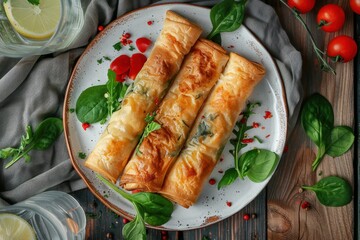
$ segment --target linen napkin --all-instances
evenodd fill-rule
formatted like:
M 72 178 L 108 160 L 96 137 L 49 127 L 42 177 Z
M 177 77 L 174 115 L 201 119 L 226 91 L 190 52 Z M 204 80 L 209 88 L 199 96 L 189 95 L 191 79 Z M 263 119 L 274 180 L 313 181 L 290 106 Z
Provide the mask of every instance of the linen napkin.
M 25 132 L 26 125 L 36 126 L 45 118 L 51 116 L 61 117 L 65 92 L 72 70 L 78 58 L 84 50 L 86 46 L 96 34 L 98 25 L 106 25 L 113 20 L 127 12 L 148 5 L 169 2 L 185 2 L 210 7 L 219 1 L 199 0 L 195 1 L 187 0 L 180 1 L 122 0 L 110 0 L 106 1 L 94 0 L 82 0 L 85 11 L 85 24 L 77 39 L 66 50 L 42 56 L 35 56 L 18 59 L 0 56 L 0 148 L 19 145 L 21 135 Z M 22 159 L 8 169 L 3 169 L 7 161 L 0 159 L 0 207 L 6 201 L 10 203 L 18 202 L 38 193 L 52 189 L 69 192 L 84 188 L 85 185 L 71 165 L 65 144 L 64 136 L 62 134 L 53 147 L 45 151 L 31 151 L 31 163 L 25 163 Z M 248 0 L 244 25 L 259 39 L 275 59 L 281 73 L 286 91 L 289 116 L 289 133 L 295 125 L 300 105 L 302 92 L 300 80 L 302 63 L 301 55 L 291 44 L 279 21 L 275 11 L 269 6 L 258 0 Z

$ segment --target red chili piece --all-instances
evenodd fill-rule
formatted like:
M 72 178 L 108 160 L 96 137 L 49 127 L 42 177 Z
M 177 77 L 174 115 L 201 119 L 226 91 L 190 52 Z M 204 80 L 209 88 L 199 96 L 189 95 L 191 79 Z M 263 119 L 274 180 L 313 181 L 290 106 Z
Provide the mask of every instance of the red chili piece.
M 129 220 L 127 220 L 129 219 L 123 218 L 123 222 L 122 220 L 123 224 L 125 224 L 129 222 Z
M 100 25 L 98 27 L 98 31 L 100 32 L 104 30 L 104 26 Z
M 209 184 L 212 185 L 216 184 L 216 180 L 212 178 L 209 180 Z
M 272 118 L 272 113 L 269 111 L 265 111 L 264 119 L 267 119 Z
M 252 126 L 253 128 L 257 128 L 261 125 L 259 123 L 255 122 L 253 122 Z
M 243 217 L 244 220 L 246 221 L 250 219 L 250 215 L 248 214 L 244 214 Z
M 304 201 L 301 206 L 302 209 L 308 210 L 311 206 L 309 202 L 305 201 Z
M 130 79 L 134 80 L 139 72 L 143 66 L 147 59 L 148 58 L 144 55 L 140 53 L 136 53 L 132 55 L 130 59 L 130 68 L 129 73 L 128 75 Z
M 152 41 L 150 39 L 143 37 L 136 39 L 136 45 L 139 51 L 143 53 L 147 50 L 152 43 Z
M 86 132 L 87 128 L 89 128 L 91 125 L 90 124 L 85 122 L 86 123 L 82 123 L 82 127 Z
M 270 136 L 270 134 L 269 134 L 265 136 L 265 138 L 269 138 Z
M 226 205 L 229 207 L 231 207 L 232 206 L 232 202 L 226 201 Z
M 244 140 L 243 138 L 241 142 L 244 144 L 248 144 L 254 142 L 254 139 L 252 138 L 245 138 Z
M 122 37 L 128 39 L 131 37 L 131 34 L 127 32 L 128 33 L 123 34 Z
M 132 190 L 132 194 L 138 193 L 143 191 L 139 189 L 134 189 L 136 190 Z
M 159 103 L 159 98 L 157 96 L 154 100 L 155 105 L 158 105 Z
M 151 20 L 146 23 L 149 25 L 151 25 L 155 22 Z

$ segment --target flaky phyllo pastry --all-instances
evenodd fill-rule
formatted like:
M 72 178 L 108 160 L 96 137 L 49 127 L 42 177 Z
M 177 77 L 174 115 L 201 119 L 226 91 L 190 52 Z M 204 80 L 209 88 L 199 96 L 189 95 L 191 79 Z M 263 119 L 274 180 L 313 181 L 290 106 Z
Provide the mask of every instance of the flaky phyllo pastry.
M 120 181 L 120 185 L 129 190 L 135 189 L 154 192 L 160 190 L 167 172 L 180 152 L 200 109 L 208 94 L 219 78 L 229 58 L 225 50 L 218 45 L 208 40 L 200 39 L 195 45 L 185 59 L 183 64 L 172 86 L 160 105 L 154 120 L 161 125 L 160 129 L 152 132 L 146 137 L 134 153 L 126 166 Z
M 230 58 L 222 75 L 204 104 L 204 106 L 199 114 L 182 151 L 167 175 L 162 188 L 159 192 L 166 197 L 174 201 L 187 208 L 195 203 L 201 192 L 204 184 L 215 166 L 231 134 L 237 119 L 247 100 L 255 87 L 265 74 L 265 69 L 259 64 L 250 61 L 234 53 L 230 53 Z
M 136 146 L 143 131 L 146 125 L 145 119 L 146 115 L 154 111 L 157 103 L 164 97 L 174 77 L 178 71 L 185 56 L 190 50 L 202 32 L 201 28 L 192 23 L 180 16 L 170 11 L 167 11 L 162 31 L 156 41 L 152 50 L 151 54 L 136 78 L 131 92 L 127 94 L 122 103 L 121 109 L 113 113 L 106 129 L 90 155 L 84 165 L 98 173 L 115 183 L 123 170 L 131 154 Z

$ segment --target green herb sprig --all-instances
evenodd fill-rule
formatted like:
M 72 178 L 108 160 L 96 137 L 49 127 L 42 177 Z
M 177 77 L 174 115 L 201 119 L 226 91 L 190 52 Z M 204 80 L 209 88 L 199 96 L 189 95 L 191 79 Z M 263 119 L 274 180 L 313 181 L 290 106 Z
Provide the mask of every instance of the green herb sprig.
M 160 195 L 153 193 L 143 192 L 132 194 L 130 194 L 120 189 L 115 185 L 100 175 L 98 173 L 97 176 L 101 181 L 123 197 L 132 203 L 136 212 L 135 218 L 124 226 L 122 232 L 124 239 L 146 239 L 146 233 L 145 222 L 151 225 L 155 226 L 159 226 L 164 224 L 169 221 L 174 208 L 172 202 L 168 200 Z
M 162 126 L 158 123 L 154 121 L 156 115 L 155 111 L 153 114 L 147 114 L 146 118 L 145 116 L 145 122 L 146 120 L 147 124 L 143 133 L 141 136 L 135 152 L 138 154 L 142 154 L 142 153 L 139 148 L 144 139 L 152 132 L 160 129 L 161 127 Z
M 8 168 L 22 158 L 24 158 L 26 163 L 30 161 L 30 157 L 29 152 L 34 149 L 35 150 L 45 150 L 52 146 L 55 141 L 63 132 L 63 128 L 62 119 L 56 118 L 47 118 L 39 124 L 34 133 L 30 125 L 27 126 L 25 134 L 21 137 L 20 146 L 17 148 L 10 147 L 6 148 L 0 150 L 0 159 L 6 159 L 12 157 L 12 160 L 5 165 L 5 168 Z
M 326 206 L 337 207 L 346 205 L 351 202 L 352 198 L 352 188 L 350 184 L 344 179 L 336 176 L 330 176 L 322 179 L 313 186 L 309 186 L 303 185 L 302 188 L 306 190 L 310 190 L 316 193 L 316 195 L 320 203 Z
M 231 32 L 237 30 L 241 25 L 244 19 L 245 14 L 245 10 L 246 0 L 241 0 L 237 1 L 233 0 L 224 0 L 213 6 L 210 12 L 210 17 L 212 24 L 213 28 L 207 37 L 207 38 L 216 42 L 220 44 L 221 43 L 220 32 Z
M 326 154 L 335 157 L 341 156 L 349 150 L 353 144 L 355 138 L 352 128 L 345 126 L 338 126 L 334 127 L 334 115 L 332 106 L 326 98 L 319 94 L 315 93 L 307 99 L 303 106 L 301 113 L 301 122 L 304 129 L 309 138 L 315 143 L 318 149 L 315 159 L 312 164 L 312 170 L 315 171 Z

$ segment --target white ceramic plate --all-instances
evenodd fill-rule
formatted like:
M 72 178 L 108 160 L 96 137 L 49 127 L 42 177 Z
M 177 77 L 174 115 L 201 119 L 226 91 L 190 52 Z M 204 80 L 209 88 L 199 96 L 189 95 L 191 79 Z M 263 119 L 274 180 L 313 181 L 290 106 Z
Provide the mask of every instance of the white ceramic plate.
M 135 40 L 140 37 L 147 37 L 154 41 L 161 30 L 166 10 L 172 10 L 198 24 L 204 29 L 203 38 L 211 31 L 210 10 L 206 8 L 184 4 L 165 4 L 144 8 L 130 13 L 114 21 L 93 40 L 79 60 L 72 74 L 65 99 L 64 118 L 64 124 L 66 139 L 70 156 L 73 164 L 92 192 L 106 205 L 119 214 L 125 217 L 133 217 L 134 211 L 130 203 L 111 190 L 96 178 L 94 172 L 84 167 L 84 160 L 78 157 L 78 152 L 84 152 L 88 156 L 95 145 L 106 125 L 95 124 L 85 132 L 77 119 L 75 114 L 68 110 L 75 108 L 76 101 L 83 90 L 94 85 L 105 84 L 110 61 L 105 60 L 100 64 L 96 61 L 106 56 L 113 59 L 122 54 L 132 55 L 137 49 L 131 51 L 126 47 L 117 52 L 113 47 L 123 33 L 128 32 L 132 35 L 131 39 Z M 249 100 L 262 102 L 262 106 L 255 110 L 256 114 L 252 116 L 249 122 L 258 122 L 261 126 L 247 132 L 249 136 L 257 136 L 264 140 L 262 144 L 255 141 L 242 150 L 246 151 L 255 147 L 269 149 L 281 155 L 284 146 L 287 129 L 287 114 L 285 96 L 280 76 L 272 58 L 266 50 L 252 34 L 244 25 L 234 32 L 222 34 L 222 45 L 226 50 L 236 52 L 249 59 L 263 64 L 267 72 L 265 77 L 252 94 Z M 219 191 L 215 185 L 206 184 L 197 203 L 188 209 L 176 205 L 170 221 L 161 227 L 170 230 L 187 230 L 202 227 L 229 217 L 244 207 L 257 196 L 266 185 L 269 179 L 261 183 L 254 183 L 248 180 L 242 180 L 238 179 L 234 184 Z M 220 173 L 233 166 L 233 159 L 229 152 L 231 145 L 227 144 L 222 156 L 224 160 L 219 162 L 210 177 L 219 181 L 224 173 Z M 269 111 L 273 114 L 271 118 L 264 119 L 265 111 Z M 232 203 L 230 207 L 226 204 L 227 200 Z M 147 21 L 154 21 L 150 26 Z

